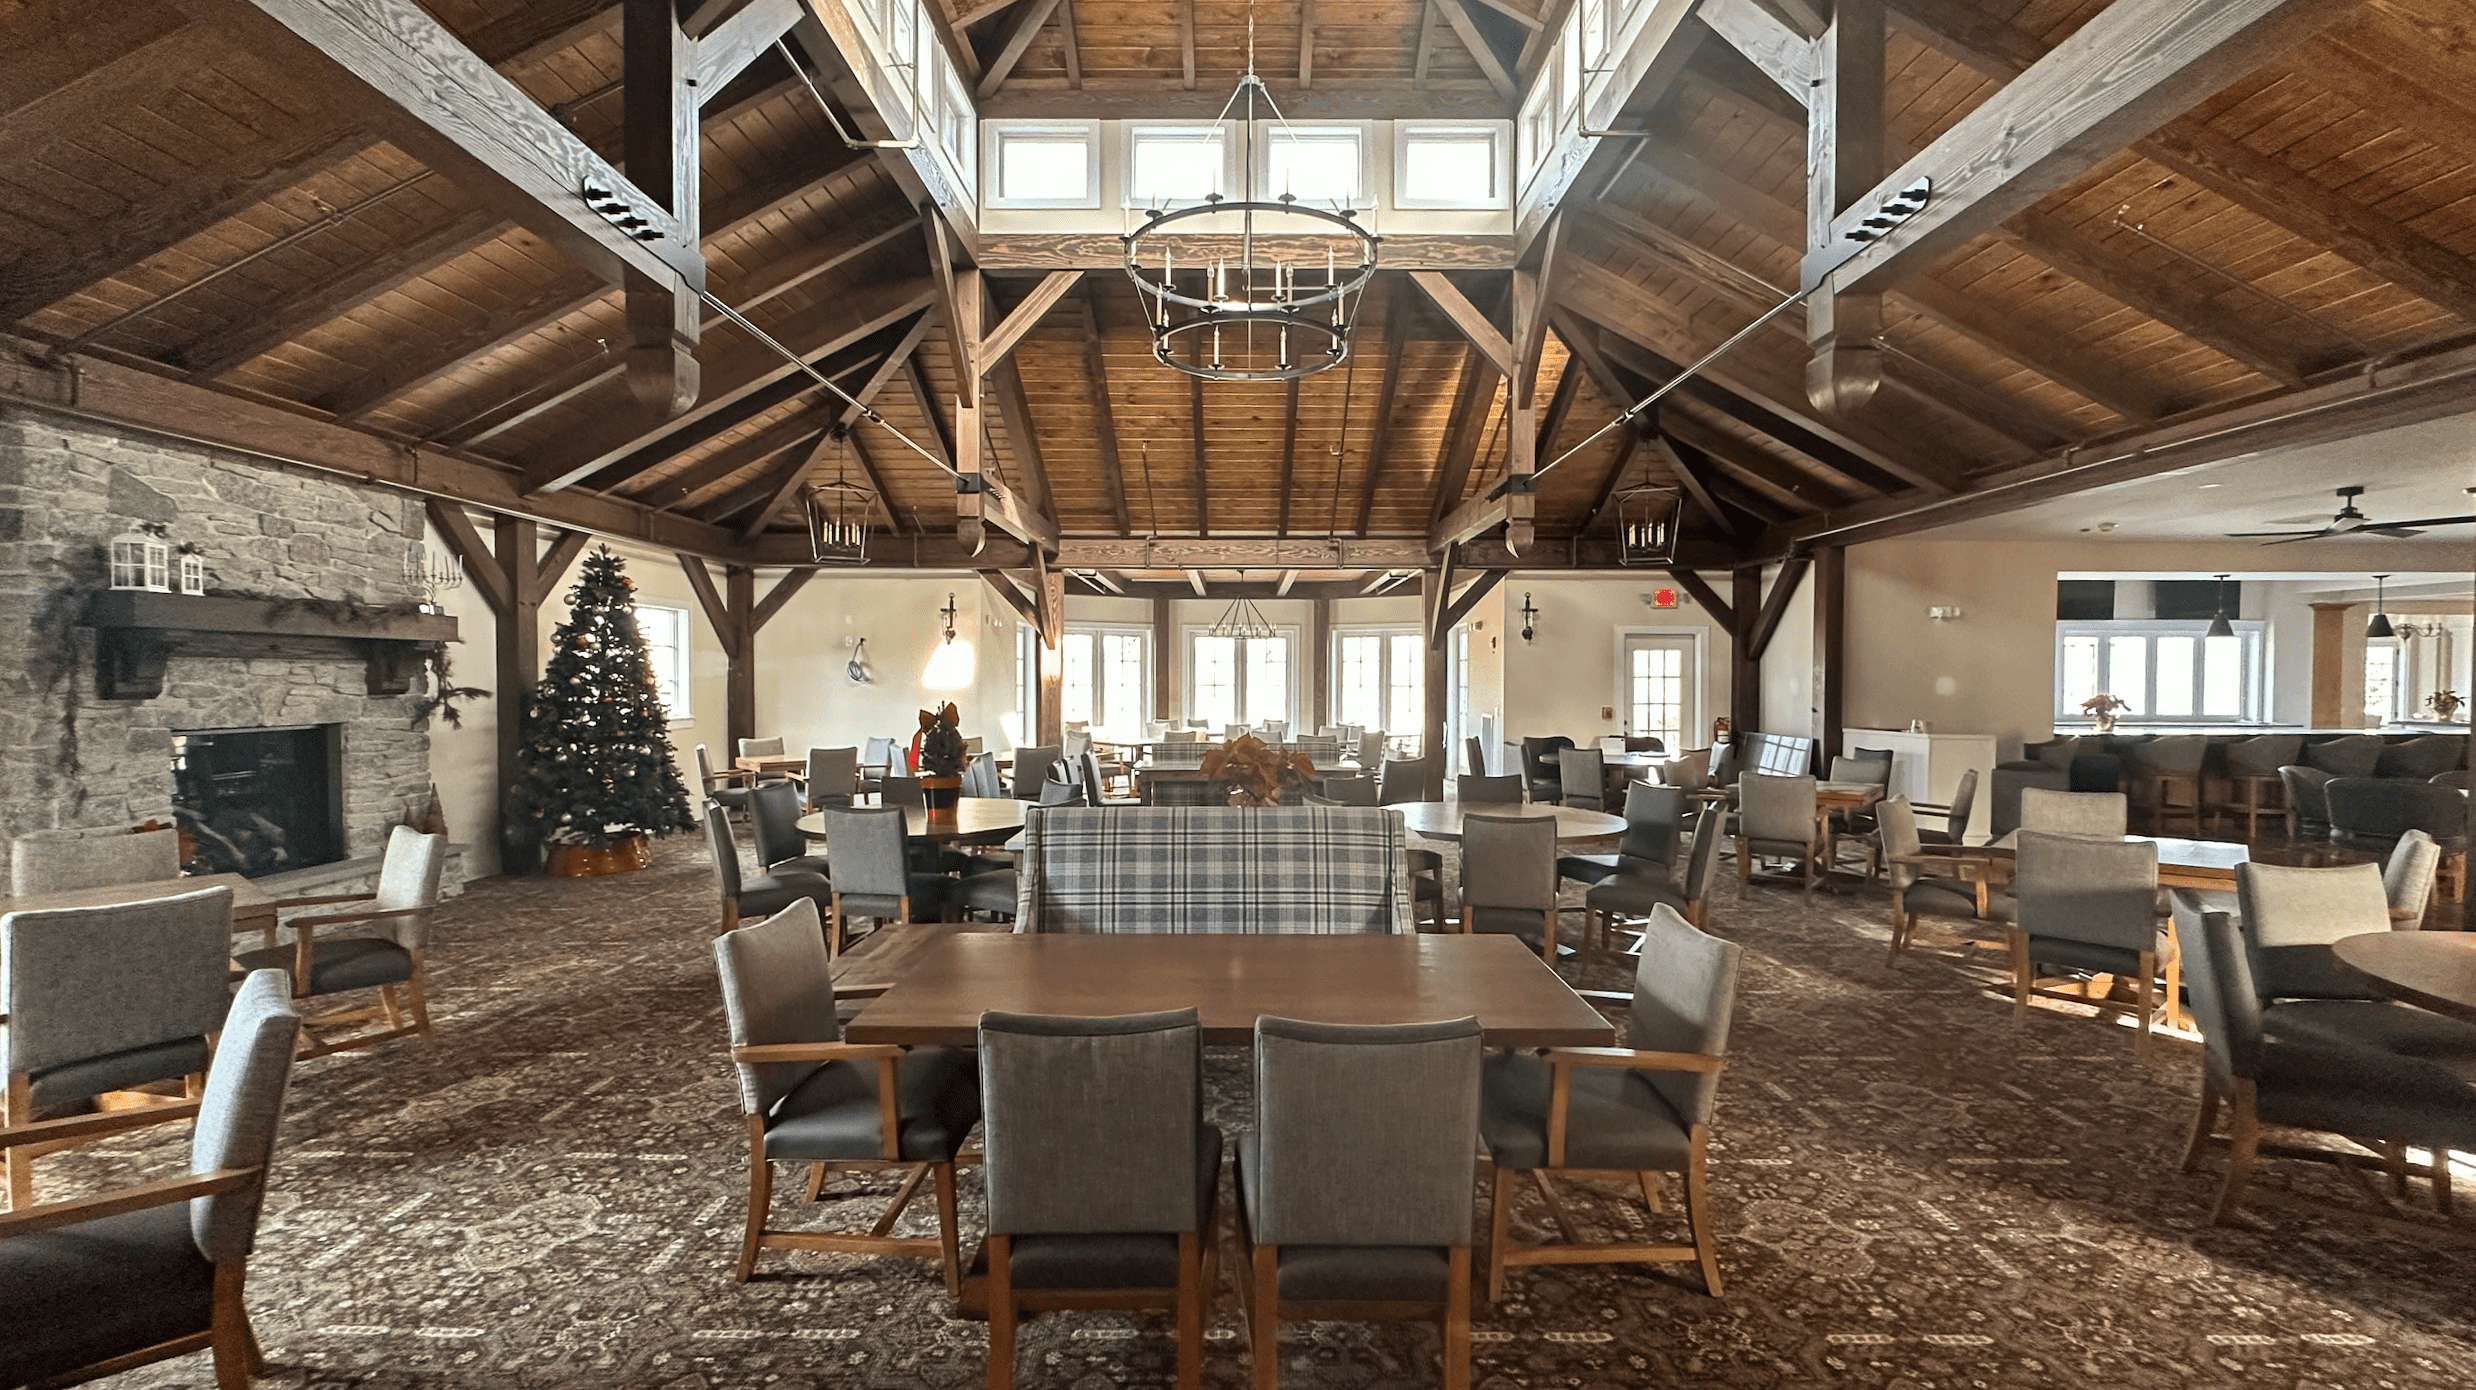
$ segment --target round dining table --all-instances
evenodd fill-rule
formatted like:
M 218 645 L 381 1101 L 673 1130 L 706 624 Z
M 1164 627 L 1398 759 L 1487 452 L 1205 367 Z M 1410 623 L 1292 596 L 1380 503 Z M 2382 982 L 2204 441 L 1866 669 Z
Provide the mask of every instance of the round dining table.
M 912 839 L 937 843 L 993 843 L 1006 841 L 1023 830 L 1025 808 L 1033 803 L 1010 798 L 961 797 L 953 817 L 931 817 L 924 807 L 904 807 L 906 830 Z M 826 840 L 823 812 L 814 812 L 801 816 L 796 823 L 801 833 L 812 840 Z
M 1626 827 L 1623 817 L 1582 808 L 1540 804 L 1438 802 L 1399 803 L 1389 808 L 1403 812 L 1409 833 L 1433 840 L 1459 841 L 1464 814 L 1506 817 L 1553 818 L 1557 824 L 1557 837 L 1560 843 L 1612 838 L 1622 834 Z
M 2476 1022 L 2476 934 L 2457 932 L 2391 931 L 2361 934 L 2340 939 L 2331 946 L 2337 962 L 2384 993 L 2421 1007 Z

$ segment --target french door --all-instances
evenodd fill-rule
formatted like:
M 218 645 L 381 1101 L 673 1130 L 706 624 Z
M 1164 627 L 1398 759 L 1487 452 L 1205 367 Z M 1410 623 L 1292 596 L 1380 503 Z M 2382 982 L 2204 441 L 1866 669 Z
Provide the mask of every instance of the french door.
M 1691 732 L 1700 726 L 1697 698 L 1700 686 L 1697 639 L 1689 634 L 1628 633 L 1621 637 L 1618 700 L 1626 734 L 1656 736 L 1671 753 L 1693 746 Z

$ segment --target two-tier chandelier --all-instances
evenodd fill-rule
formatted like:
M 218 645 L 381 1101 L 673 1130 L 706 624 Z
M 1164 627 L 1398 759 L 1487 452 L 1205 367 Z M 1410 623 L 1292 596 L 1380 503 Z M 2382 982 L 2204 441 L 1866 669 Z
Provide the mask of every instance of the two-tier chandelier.
M 1241 195 L 1233 201 L 1214 191 L 1192 206 L 1149 208 L 1140 227 L 1124 235 L 1125 269 L 1144 301 L 1157 361 L 1206 380 L 1286 381 L 1331 369 L 1347 360 L 1352 322 L 1377 267 L 1379 238 L 1357 222 L 1357 209 L 1338 202 L 1330 209 L 1306 205 L 1287 189 L 1270 198 L 1261 196 L 1255 145 L 1260 103 L 1288 139 L 1297 138 L 1254 68 L 1253 18 L 1249 15 L 1248 67 L 1213 125 L 1237 152 Z
M 1252 599 L 1241 593 L 1235 596 L 1219 618 L 1206 629 L 1206 636 L 1244 640 L 1270 638 L 1279 631 Z M 1243 585 L 1246 577 L 1243 569 L 1239 574 L 1239 583 Z

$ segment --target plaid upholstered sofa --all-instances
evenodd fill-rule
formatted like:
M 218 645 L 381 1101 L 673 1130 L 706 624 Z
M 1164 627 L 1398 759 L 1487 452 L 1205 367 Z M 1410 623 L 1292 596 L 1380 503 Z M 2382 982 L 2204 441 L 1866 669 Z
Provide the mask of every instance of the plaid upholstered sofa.
M 1027 810 L 1020 860 L 1017 931 L 1140 934 L 1410 933 L 1414 928 L 1406 834 L 1401 813 L 1376 807 L 1052 807 Z

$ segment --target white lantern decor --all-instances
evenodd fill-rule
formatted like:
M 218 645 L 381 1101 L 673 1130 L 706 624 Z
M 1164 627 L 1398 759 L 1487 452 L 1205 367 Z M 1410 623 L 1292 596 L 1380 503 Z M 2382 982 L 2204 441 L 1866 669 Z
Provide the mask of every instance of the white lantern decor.
M 187 596 L 204 596 L 206 589 L 206 570 L 201 549 L 194 543 L 184 543 L 177 550 L 178 592 Z
M 135 529 L 115 536 L 109 542 L 110 588 L 117 590 L 136 590 L 167 593 L 172 591 L 171 549 L 162 524 L 144 523 Z

